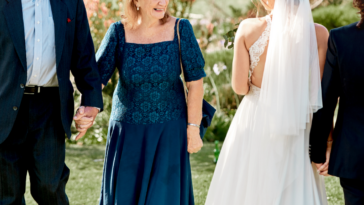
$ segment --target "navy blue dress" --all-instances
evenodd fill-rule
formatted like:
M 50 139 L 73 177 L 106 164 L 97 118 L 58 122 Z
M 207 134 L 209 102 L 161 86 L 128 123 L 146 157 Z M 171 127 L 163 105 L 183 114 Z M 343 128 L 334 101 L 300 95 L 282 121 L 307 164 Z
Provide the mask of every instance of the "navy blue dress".
M 123 24 L 118 22 L 111 25 L 96 56 L 103 85 L 106 85 L 116 68 L 118 69 L 120 76 L 118 84 L 113 97 L 113 104 L 107 143 L 101 193 L 100 204 L 107 205 L 193 205 L 194 201 L 189 156 L 187 149 L 187 111 L 182 82 L 179 77 L 181 73 L 180 69 L 178 40 L 176 30 L 174 40 L 151 44 L 138 44 L 125 42 L 125 36 Z M 182 59 L 186 81 L 196 81 L 206 76 L 204 69 L 204 60 L 190 24 L 188 20 L 181 20 L 180 24 L 181 40 L 181 49 Z

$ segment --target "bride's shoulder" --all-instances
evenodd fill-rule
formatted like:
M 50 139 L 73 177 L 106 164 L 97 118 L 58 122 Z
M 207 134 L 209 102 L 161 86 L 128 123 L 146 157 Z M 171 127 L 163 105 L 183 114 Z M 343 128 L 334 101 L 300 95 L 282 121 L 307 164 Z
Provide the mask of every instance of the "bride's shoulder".
M 328 32 L 327 28 L 320 24 L 315 23 L 314 26 L 315 24 L 315 29 L 317 41 L 318 46 L 320 47 L 320 45 L 325 46 L 327 44 L 329 36 L 329 32 Z
M 236 33 L 236 36 L 237 40 L 242 40 L 250 42 L 251 41 L 256 41 L 257 38 L 262 34 L 265 29 L 267 25 L 267 23 L 265 19 L 263 18 L 248 18 L 240 22 L 238 29 Z
M 250 33 L 258 30 L 258 31 L 265 28 L 266 26 L 267 25 L 265 20 L 263 19 L 265 18 L 248 18 L 240 22 L 238 30 L 244 31 L 248 33 Z

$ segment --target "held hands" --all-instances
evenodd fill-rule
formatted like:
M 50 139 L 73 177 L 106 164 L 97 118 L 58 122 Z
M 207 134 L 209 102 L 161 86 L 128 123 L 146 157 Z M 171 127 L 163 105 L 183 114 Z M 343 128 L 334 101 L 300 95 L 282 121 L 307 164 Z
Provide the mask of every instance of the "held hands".
M 93 107 L 87 107 L 81 106 L 74 117 L 75 124 L 76 128 L 79 132 L 80 133 L 76 136 L 76 140 L 77 140 L 83 137 L 86 133 L 89 128 L 92 127 L 93 124 L 96 117 L 99 112 L 99 111 L 97 108 Z
M 200 132 L 199 128 L 191 126 L 188 126 L 187 131 L 187 140 L 188 152 L 192 154 L 192 153 L 196 153 L 202 149 L 203 144 L 202 140 L 200 136 Z
M 332 146 L 332 142 L 333 141 L 327 143 L 326 157 L 326 159 L 325 163 L 321 163 L 317 164 L 315 162 L 315 164 L 317 168 L 318 173 L 323 176 L 332 176 L 328 174 L 328 170 L 330 157 Z

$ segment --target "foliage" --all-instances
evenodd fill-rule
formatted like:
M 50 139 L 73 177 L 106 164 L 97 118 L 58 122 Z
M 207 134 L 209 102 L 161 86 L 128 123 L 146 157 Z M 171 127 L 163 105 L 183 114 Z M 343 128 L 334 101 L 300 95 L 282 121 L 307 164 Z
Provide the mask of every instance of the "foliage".
M 359 16 L 356 9 L 352 5 L 341 0 L 327 0 L 325 3 L 330 5 L 326 6 L 321 6 L 313 10 L 312 15 L 313 13 L 314 22 L 323 25 L 329 30 L 340 27 L 359 21 Z M 229 49 L 234 48 L 234 41 L 237 28 L 241 21 L 235 24 L 233 29 L 229 30 L 223 37 L 225 41 L 224 46 Z M 247 13 L 243 14 L 242 19 L 253 17 L 254 11 L 254 7 L 253 9 L 254 4 L 252 3 L 247 11 Z
M 103 38 L 107 30 L 111 24 L 121 19 L 122 0 L 106 0 L 102 1 L 98 0 L 84 0 L 85 5 L 89 22 L 91 32 L 95 47 L 96 51 L 100 45 Z
M 205 136 L 205 141 L 212 142 L 216 140 L 222 141 L 224 140 L 236 110 L 238 107 L 242 99 L 242 96 L 239 96 L 232 90 L 231 83 L 232 63 L 233 53 L 231 50 L 223 50 L 218 52 L 208 53 L 204 54 L 206 64 L 205 69 L 207 76 L 204 80 L 204 99 L 211 103 L 217 110 L 211 125 L 208 129 Z
M 98 204 L 100 194 L 101 182 L 103 167 L 103 161 L 105 150 L 105 146 L 82 146 L 68 145 L 66 149 L 66 163 L 71 171 L 70 179 L 66 187 L 66 192 L 71 204 L 80 205 L 91 205 Z M 196 154 L 192 154 L 190 158 L 192 171 L 192 176 L 195 200 L 195 205 L 203 205 L 205 202 L 207 194 L 214 171 L 215 165 L 213 162 L 214 154 L 213 156 L 214 144 L 212 143 L 204 143 L 204 147 Z M 340 205 L 344 204 L 344 199 L 342 189 L 339 182 L 339 178 L 333 177 L 326 177 L 325 181 L 329 205 Z M 29 178 L 28 176 L 25 198 L 27 205 L 34 205 L 38 204 L 31 198 Z
M 327 28 L 329 30 L 340 27 L 359 21 L 359 16 L 357 13 L 358 11 L 350 4 L 345 4 L 343 5 L 330 5 L 326 7 L 320 7 L 314 10 L 313 13 L 313 17 L 315 22 L 321 24 Z
M 189 18 L 189 15 L 191 11 L 193 3 L 196 1 L 194 0 L 170 0 L 169 5 L 170 9 L 169 9 L 172 16 L 174 16 L 182 18 Z

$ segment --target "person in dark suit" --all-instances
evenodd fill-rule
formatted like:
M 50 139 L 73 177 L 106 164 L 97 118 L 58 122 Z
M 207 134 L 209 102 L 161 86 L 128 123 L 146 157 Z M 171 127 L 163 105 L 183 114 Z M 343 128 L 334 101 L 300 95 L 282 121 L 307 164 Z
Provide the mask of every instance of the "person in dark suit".
M 31 186 L 31 194 L 37 203 L 47 205 L 69 204 L 65 189 L 69 174 L 69 170 L 65 164 L 65 135 L 70 138 L 71 134 L 70 129 L 74 112 L 73 87 L 70 78 L 70 70 L 74 75 L 76 84 L 82 95 L 81 103 L 83 112 L 75 117 L 77 129 L 82 132 L 78 137 L 83 135 L 103 106 L 101 90 L 101 83 L 95 58 L 94 48 L 87 19 L 85 7 L 82 0 L 0 0 L 0 7 L 0 205 L 12 205 L 25 204 L 24 198 L 26 175 L 29 171 Z M 89 123 L 80 123 L 81 118 L 91 119 Z
M 363 94 L 364 83 L 364 0 L 354 0 L 354 5 L 360 9 L 361 17 L 360 22 L 332 30 L 330 33 L 326 63 L 322 81 L 323 103 L 323 108 L 314 115 L 310 138 L 311 148 L 311 159 L 321 171 L 320 175 L 331 175 L 340 177 L 340 181 L 344 191 L 345 201 L 347 205 L 364 205 L 364 92 Z M 338 115 L 333 135 L 333 141 L 328 139 L 329 134 L 332 129 L 333 118 L 338 99 L 340 97 Z

